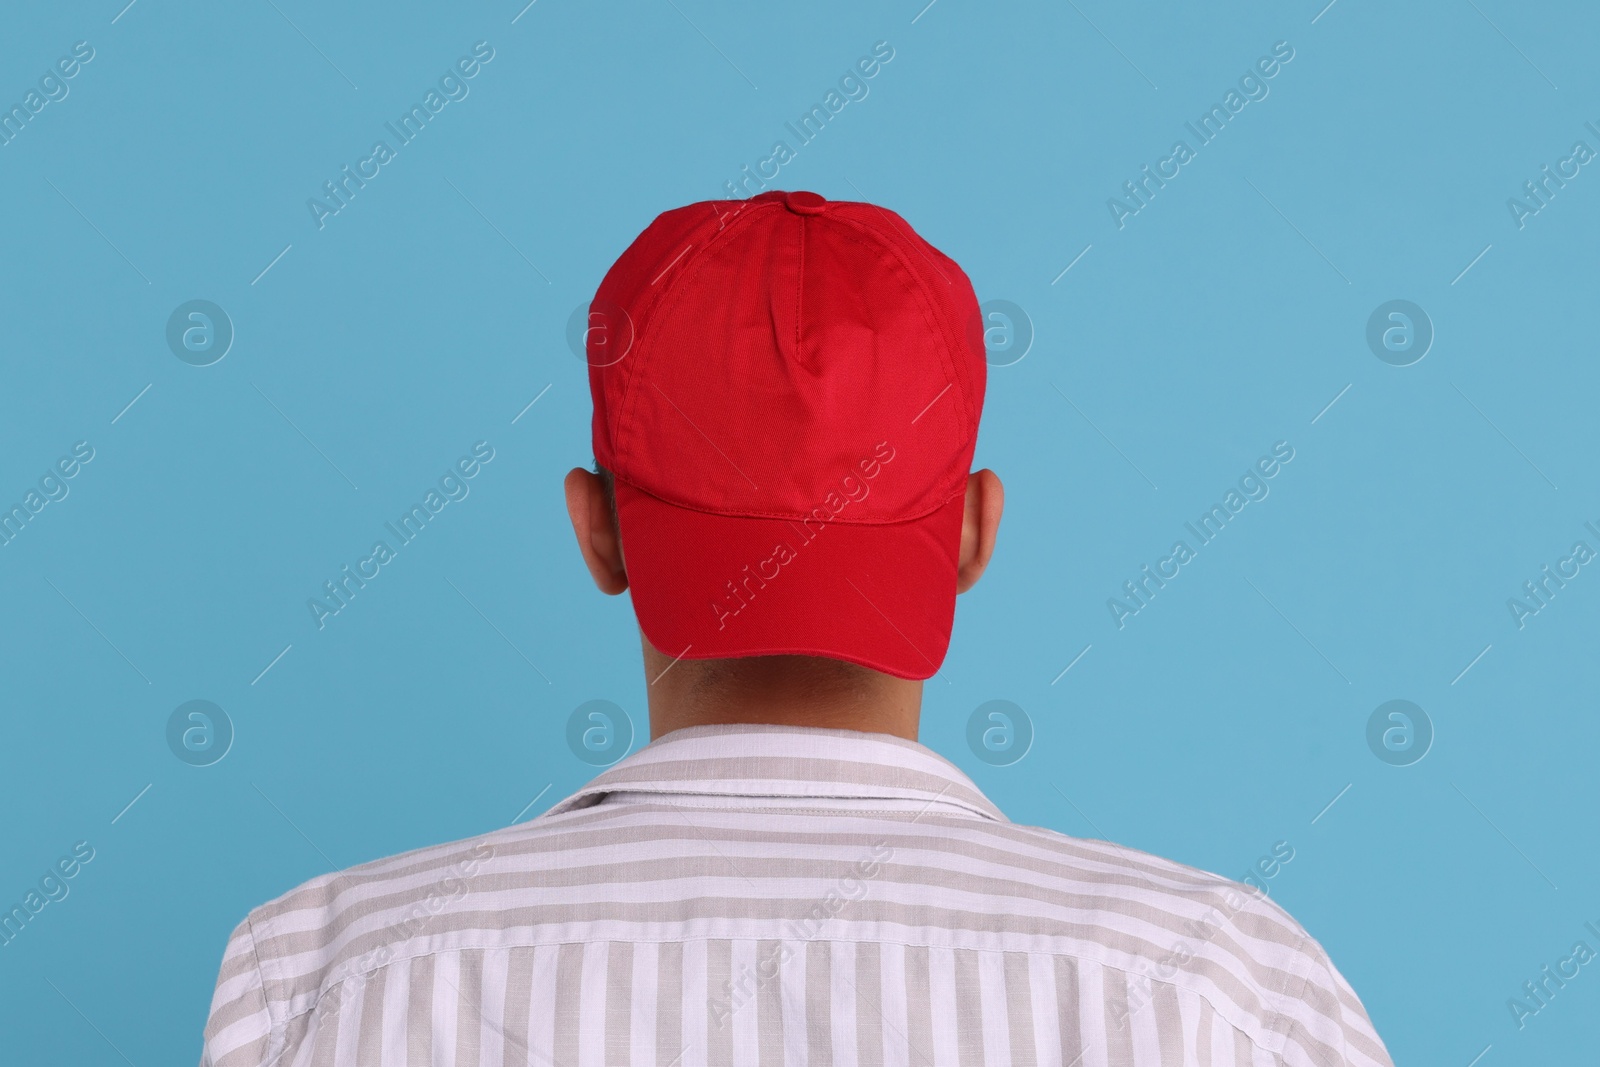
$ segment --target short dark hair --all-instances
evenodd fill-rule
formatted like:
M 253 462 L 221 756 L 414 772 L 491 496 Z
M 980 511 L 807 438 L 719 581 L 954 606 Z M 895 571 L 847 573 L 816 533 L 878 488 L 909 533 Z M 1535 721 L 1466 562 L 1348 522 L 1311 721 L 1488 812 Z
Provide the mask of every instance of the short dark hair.
M 594 473 L 600 478 L 604 491 L 605 500 L 610 514 L 613 531 L 620 544 L 620 526 L 618 518 L 615 491 L 615 478 L 612 472 L 604 466 L 596 459 L 594 463 Z

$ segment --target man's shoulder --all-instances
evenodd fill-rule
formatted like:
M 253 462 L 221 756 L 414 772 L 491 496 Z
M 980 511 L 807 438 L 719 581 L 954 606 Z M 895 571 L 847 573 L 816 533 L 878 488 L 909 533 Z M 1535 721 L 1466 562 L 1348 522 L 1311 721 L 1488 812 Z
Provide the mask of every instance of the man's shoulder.
M 1058 859 L 1059 892 L 1078 908 L 1104 909 L 1119 928 L 1140 929 L 1145 953 L 1153 952 L 1157 980 L 1195 960 L 1227 958 L 1257 985 L 1275 985 L 1273 992 L 1291 995 L 1326 963 L 1326 953 L 1301 923 L 1266 892 L 1267 879 L 1241 881 L 1111 841 L 1077 837 L 1038 827 L 1012 824 L 1010 836 L 1023 848 L 1036 848 Z
M 1138 899 L 1147 895 L 1152 902 L 1167 902 L 1179 907 L 1186 905 L 1221 906 L 1232 912 L 1247 912 L 1273 918 L 1304 933 L 1294 919 L 1268 896 L 1267 882 L 1293 859 L 1293 849 L 1281 841 L 1270 857 L 1263 857 L 1260 875 L 1251 870 L 1243 881 L 1109 840 L 1078 837 L 1044 827 L 1010 823 L 1004 829 L 1023 852 L 1036 850 L 1057 860 L 1062 869 L 1108 892 Z
M 516 842 L 536 834 L 539 821 L 535 820 L 447 842 L 418 847 L 310 878 L 286 892 L 251 910 L 247 918 L 259 941 L 287 929 L 305 930 L 317 921 L 332 922 L 343 912 L 371 912 L 373 903 L 378 901 L 386 912 L 411 903 L 444 902 L 463 896 L 469 880 L 490 860 Z
M 1117 912 L 1179 934 L 1209 940 L 1226 931 L 1230 948 L 1242 948 L 1255 958 L 1279 958 L 1283 952 L 1320 953 L 1320 948 L 1298 922 L 1259 887 L 1108 840 L 1076 837 L 1047 828 L 1013 823 L 989 824 L 1006 839 L 1012 862 L 1038 871 L 1055 891 L 1044 896 L 1071 902 L 1075 910 L 1085 907 Z M 389 934 L 403 936 L 411 931 L 392 927 L 395 914 L 409 908 L 421 918 L 444 910 L 483 882 L 477 876 L 489 866 L 503 874 L 546 867 L 537 854 L 560 852 L 570 847 L 602 848 L 604 836 L 579 831 L 571 841 L 563 832 L 577 812 L 540 818 L 448 842 L 424 846 L 314 877 L 252 910 L 247 917 L 258 943 L 293 932 L 299 937 L 315 929 L 332 938 L 334 930 L 380 910 L 391 920 Z
M 1323 947 L 1290 912 L 1268 894 L 1268 878 L 1253 872 L 1245 882 L 1109 841 L 1074 837 L 1046 828 L 1012 824 L 1019 837 L 1061 859 L 1068 879 L 1084 881 L 1083 905 L 1108 913 L 1107 928 L 1137 932 L 1137 947 L 1121 967 L 1140 982 L 1167 983 L 1203 990 L 1214 985 L 1208 976 L 1224 971 L 1259 1004 L 1264 1017 L 1281 1016 L 1280 1025 L 1312 1015 L 1338 1017 L 1342 1005 L 1354 1001 Z M 1276 863 L 1288 862 L 1281 853 Z
M 251 910 L 234 929 L 224 953 L 206 1033 L 208 1051 L 217 1062 L 233 1050 L 252 1049 L 265 1061 L 274 1049 L 280 1050 L 288 1020 L 319 1006 L 337 1011 L 340 986 L 351 980 L 358 982 L 410 953 L 407 943 L 447 933 L 451 924 L 449 909 L 469 893 L 475 874 L 538 821 L 453 841 L 422 847 L 318 876 Z

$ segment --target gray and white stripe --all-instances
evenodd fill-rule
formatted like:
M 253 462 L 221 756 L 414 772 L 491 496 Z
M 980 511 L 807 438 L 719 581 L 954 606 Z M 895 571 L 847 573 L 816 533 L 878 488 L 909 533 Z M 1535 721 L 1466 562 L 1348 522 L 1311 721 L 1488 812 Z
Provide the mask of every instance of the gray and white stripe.
M 536 819 L 466 841 L 424 849 L 315 879 L 249 914 L 226 947 L 207 1029 L 203 1064 L 218 1067 L 382 1064 L 439 1067 L 707 1067 L 711 1065 L 913 1067 L 1024 1065 L 1250 1064 L 1317 1067 L 1391 1064 L 1360 1002 L 1317 943 L 1271 900 L 1229 880 L 1115 845 L 1010 823 L 962 772 L 923 746 L 887 735 L 812 728 L 740 725 L 695 727 L 663 735 Z

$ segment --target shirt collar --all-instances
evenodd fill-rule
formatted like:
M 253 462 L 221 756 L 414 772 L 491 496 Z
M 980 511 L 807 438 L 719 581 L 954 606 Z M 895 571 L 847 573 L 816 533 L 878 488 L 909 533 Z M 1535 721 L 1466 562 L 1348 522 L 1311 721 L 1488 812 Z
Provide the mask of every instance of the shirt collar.
M 544 813 L 549 817 L 602 803 L 607 793 L 627 791 L 754 798 L 814 798 L 905 800 L 910 810 L 938 807 L 1001 822 L 1010 821 L 955 765 L 919 743 L 884 733 L 770 724 L 717 724 L 686 727 L 666 733 L 604 772 Z

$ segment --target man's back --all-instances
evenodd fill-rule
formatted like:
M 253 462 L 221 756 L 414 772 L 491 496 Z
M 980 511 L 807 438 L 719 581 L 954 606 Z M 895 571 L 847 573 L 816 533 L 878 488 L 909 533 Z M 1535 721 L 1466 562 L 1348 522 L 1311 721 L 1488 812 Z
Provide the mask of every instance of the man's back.
M 1237 883 L 1138 852 L 1010 823 L 961 772 L 923 746 L 888 734 L 774 725 L 703 726 L 673 731 L 626 759 L 537 819 L 467 841 L 429 848 L 316 879 L 252 913 L 230 939 L 205 1037 L 211 1067 L 254 1065 L 671 1065 L 1176 1064 L 1389 1064 L 1363 1008 L 1318 944 L 1276 905 Z

